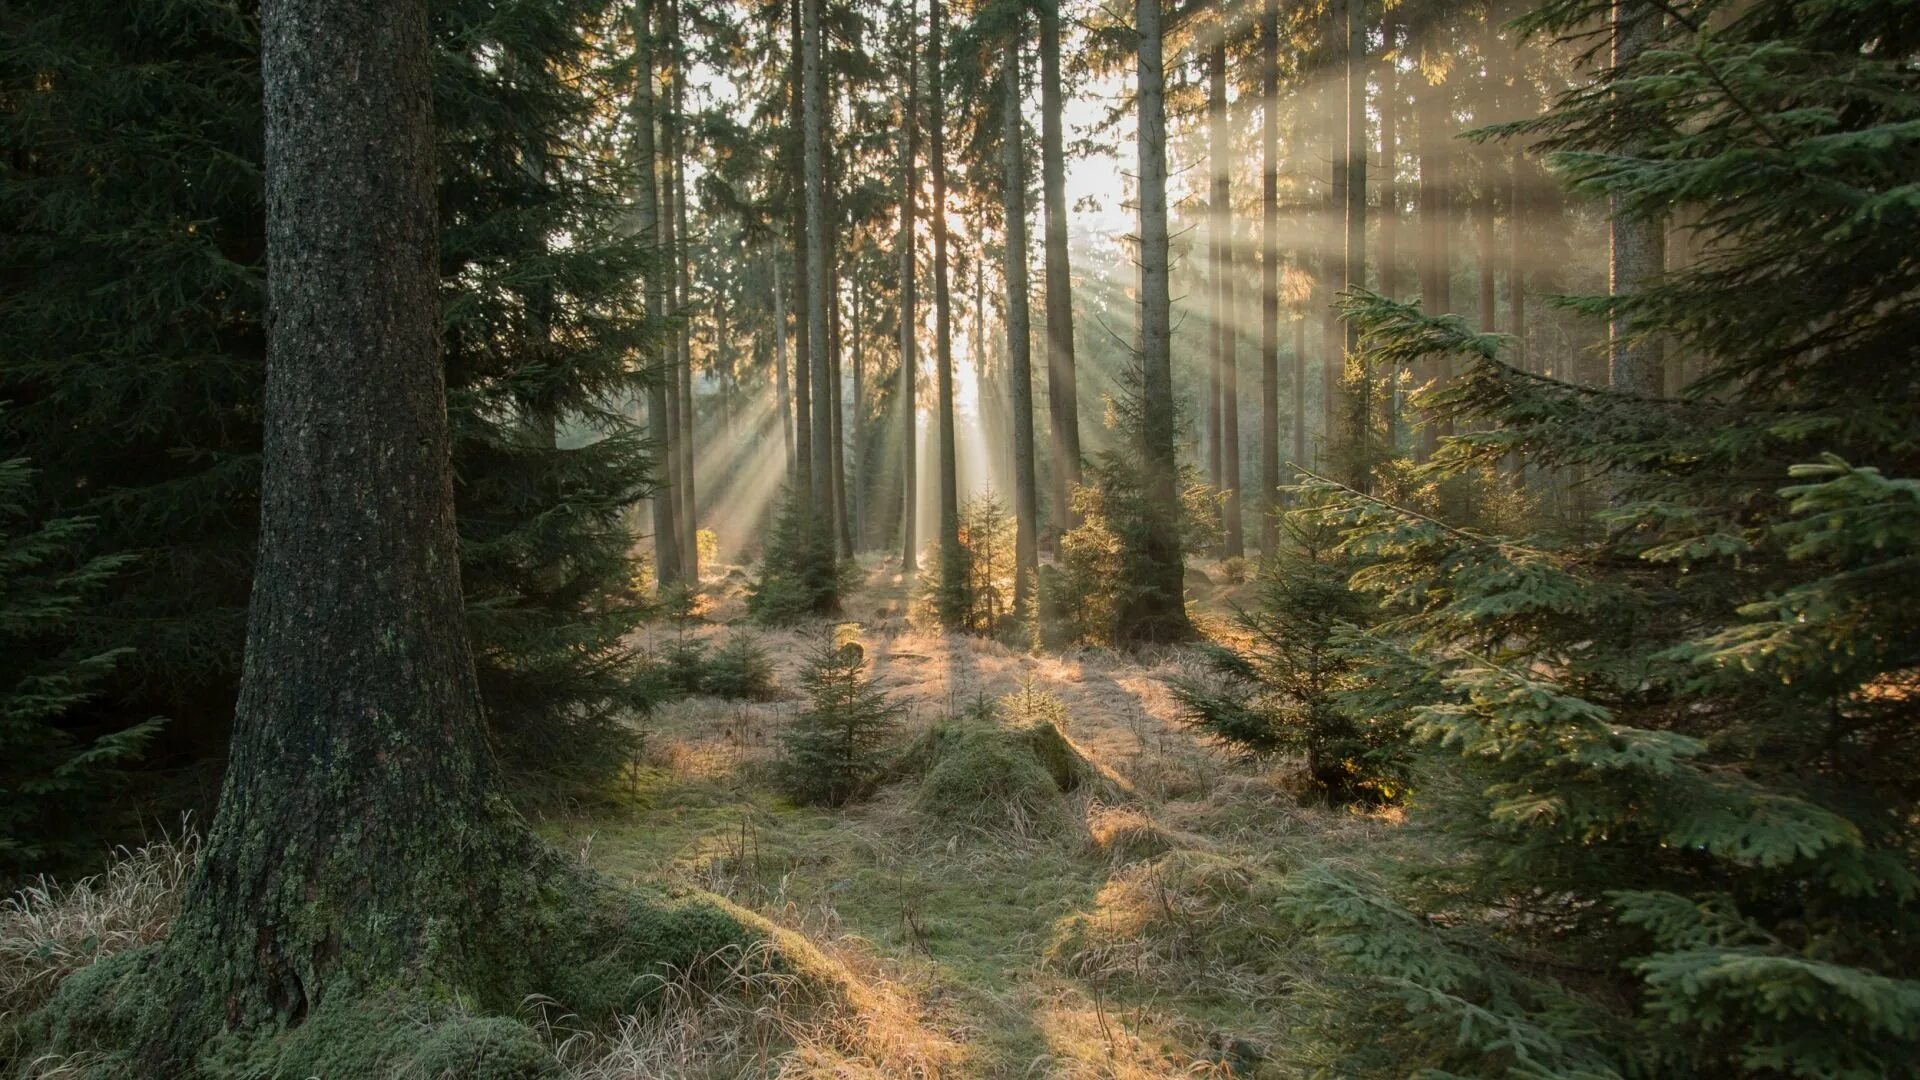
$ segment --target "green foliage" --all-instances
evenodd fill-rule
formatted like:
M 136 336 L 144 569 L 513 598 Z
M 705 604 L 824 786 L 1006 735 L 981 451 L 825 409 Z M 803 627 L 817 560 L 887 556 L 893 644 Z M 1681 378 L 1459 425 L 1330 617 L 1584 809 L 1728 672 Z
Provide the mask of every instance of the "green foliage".
M 717 649 L 710 648 L 707 641 L 690 633 L 684 623 L 643 666 L 642 674 L 655 700 L 667 700 L 695 695 L 707 695 L 733 700 L 767 700 L 775 695 L 773 664 L 764 647 L 750 634 L 734 633 Z
M 84 605 L 92 601 L 126 564 L 126 557 L 97 556 L 76 562 L 74 554 L 93 525 L 86 519 L 64 518 L 37 527 L 25 526 L 22 503 L 32 478 L 25 460 L 0 460 L 0 742 L 7 750 L 0 762 L 0 880 L 8 880 L 29 867 L 46 868 L 71 861 L 89 846 L 86 825 L 99 810 L 119 767 L 136 756 L 161 723 L 156 718 L 124 728 L 96 731 L 72 722 L 73 709 L 97 694 L 127 650 L 96 652 L 75 643 L 71 624 Z
M 1149 595 L 1158 596 L 1149 539 L 1167 530 L 1153 525 L 1163 514 L 1145 490 L 1145 476 L 1131 453 L 1105 453 L 1088 464 L 1086 485 L 1076 488 L 1071 499 L 1080 524 L 1061 535 L 1058 564 L 1044 568 L 1039 580 L 1042 640 L 1053 647 L 1126 644 L 1138 639 L 1135 629 L 1122 625 L 1123 614 L 1136 609 Z M 1169 530 L 1184 537 L 1183 546 L 1196 550 L 1213 544 L 1214 496 L 1190 467 L 1183 470 L 1181 513 Z
M 932 552 L 924 561 L 930 570 L 919 577 L 920 602 L 945 628 L 989 636 L 1000 634 L 1023 622 L 1023 613 L 1014 610 L 1012 599 L 1015 571 L 1015 522 L 1003 499 L 990 489 L 968 499 L 961 507 L 958 552 L 951 555 L 943 550 Z
M 847 569 L 836 561 L 834 537 L 829 519 L 803 494 L 789 490 L 783 498 L 765 546 L 759 576 L 749 589 L 748 611 L 759 624 L 774 626 L 789 625 L 802 619 L 833 614 L 839 610 L 840 598 L 848 586 Z
M 798 801 L 840 806 L 871 791 L 885 770 L 885 751 L 897 735 L 903 707 L 887 701 L 885 694 L 871 685 L 866 672 L 865 653 L 849 623 L 823 638 L 812 654 L 800 680 L 808 704 L 782 734 L 783 755 L 776 768 L 776 778 L 787 794 Z
M 1237 612 L 1236 623 L 1247 644 L 1240 650 L 1214 646 L 1205 653 L 1212 677 L 1172 679 L 1171 685 L 1190 725 L 1251 755 L 1294 754 L 1302 757 L 1309 782 L 1335 800 L 1395 798 L 1404 787 L 1408 765 L 1403 718 L 1393 711 L 1376 711 L 1368 701 L 1351 702 L 1346 697 L 1359 688 L 1360 654 L 1349 645 L 1350 636 L 1370 622 L 1372 605 L 1347 584 L 1359 563 L 1339 551 L 1340 533 L 1311 505 L 1290 510 L 1278 521 L 1281 544 L 1261 568 L 1258 608 Z
M 154 749 L 173 761 L 219 758 L 233 708 L 255 544 L 264 343 L 262 152 L 256 6 L 215 0 L 31 0 L 11 6 L 0 36 L 0 73 L 9 107 L 0 111 L 0 261 L 13 268 L 0 313 L 0 445 L 33 459 L 40 474 L 22 499 L 29 522 L 92 517 L 75 559 L 132 557 L 114 583 L 69 622 L 76 648 L 92 656 L 132 647 L 71 719 L 90 732 L 121 730 L 157 714 L 171 718 Z M 627 511 L 645 492 L 651 463 L 625 409 L 650 371 L 630 361 L 651 342 L 633 282 L 651 258 L 625 228 L 626 166 L 605 139 L 600 104 L 624 77 L 607 28 L 621 10 L 604 0 L 516 6 L 507 18 L 489 0 L 447 0 L 434 4 L 445 352 L 465 595 L 481 685 L 503 760 L 518 768 L 590 778 L 625 760 L 625 713 L 639 705 L 624 641 L 638 618 Z

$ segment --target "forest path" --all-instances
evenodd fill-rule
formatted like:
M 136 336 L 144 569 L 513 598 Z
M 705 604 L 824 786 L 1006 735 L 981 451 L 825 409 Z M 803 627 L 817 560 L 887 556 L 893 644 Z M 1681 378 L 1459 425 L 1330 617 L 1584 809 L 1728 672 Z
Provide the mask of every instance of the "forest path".
M 1064 705 L 1063 729 L 1084 755 L 1128 788 L 1102 803 L 1084 794 L 1062 796 L 1067 811 L 1055 826 L 982 830 L 939 819 L 916 806 L 917 782 L 909 777 L 842 811 L 793 806 L 768 783 L 780 729 L 801 706 L 793 697 L 759 704 L 696 698 L 674 703 L 647 720 L 647 748 L 617 804 L 547 821 L 542 831 L 595 866 L 621 880 L 674 880 L 718 892 L 806 935 L 892 987 L 947 1050 L 928 1053 L 948 1076 L 1114 1078 L 1293 1075 L 1284 1038 L 1293 990 L 1312 975 L 1271 905 L 1288 869 L 1386 835 L 1391 821 L 1302 807 L 1285 767 L 1255 768 L 1200 742 L 1181 723 L 1164 679 L 1192 668 L 1184 649 L 1134 656 L 1100 649 L 1030 655 L 984 639 L 913 626 L 896 563 L 873 564 L 842 618 L 860 624 L 875 684 L 906 708 L 906 739 L 979 701 L 1044 691 Z M 715 640 L 751 632 L 772 654 L 781 688 L 794 688 L 808 653 L 830 634 L 831 623 L 774 632 L 724 623 L 741 615 L 742 577 L 711 582 L 708 619 L 689 630 L 653 627 L 654 643 L 688 632 Z M 1215 590 L 1202 583 L 1199 615 L 1222 610 Z

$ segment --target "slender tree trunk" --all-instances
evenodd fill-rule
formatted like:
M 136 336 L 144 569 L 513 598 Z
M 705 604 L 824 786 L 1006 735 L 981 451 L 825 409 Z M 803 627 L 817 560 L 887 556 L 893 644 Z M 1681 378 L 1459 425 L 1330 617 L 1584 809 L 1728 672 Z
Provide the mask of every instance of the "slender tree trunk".
M 445 390 L 437 345 L 440 309 L 427 0 L 269 0 L 262 9 L 269 310 L 260 535 L 239 702 L 219 810 L 166 946 L 182 981 L 162 1008 L 177 1026 L 145 1075 L 184 1075 L 196 1042 L 224 1030 L 270 1030 L 299 1024 L 325 998 L 408 979 L 444 960 L 456 937 L 469 961 L 495 944 L 511 878 L 528 874 L 538 847 L 507 805 L 488 746 L 461 600 Z
M 1297 467 L 1305 467 L 1309 462 L 1308 454 L 1307 393 L 1308 319 L 1304 312 L 1294 316 L 1292 320 L 1293 348 L 1291 382 L 1291 438 L 1292 450 L 1291 463 Z M 1294 172 L 1298 177 L 1306 174 L 1305 156 L 1306 138 L 1303 123 L 1296 112 L 1290 131 L 1289 152 L 1294 162 Z M 1291 255 L 1294 263 L 1304 273 L 1309 263 L 1303 244 Z M 1293 206 L 1292 215 L 1297 219 L 1312 212 L 1303 195 Z
M 777 396 L 787 475 L 792 480 L 796 468 L 793 423 L 793 405 L 790 391 L 788 357 L 788 305 L 782 279 L 781 262 L 784 254 L 777 242 L 771 244 L 774 307 Z
M 636 209 L 637 230 L 643 244 L 657 249 L 663 237 L 657 182 L 658 155 L 655 140 L 654 66 L 652 60 L 652 30 L 648 0 L 636 0 L 633 10 L 636 51 L 635 88 L 632 107 L 640 189 Z M 666 473 L 652 498 L 656 581 L 662 591 L 678 584 L 683 578 L 671 477 L 672 443 L 669 436 L 672 413 L 668 394 L 673 367 L 668 361 L 648 384 L 648 419 L 652 435 L 658 447 L 658 465 Z M 668 277 L 650 272 L 647 282 L 647 318 L 656 322 L 668 315 Z
M 822 504 L 813 495 L 817 476 L 826 466 L 817 464 L 814 445 L 812 356 L 816 343 L 811 332 L 809 310 L 811 287 L 807 193 L 803 184 L 792 200 L 795 406 L 797 462 L 795 491 L 798 497 L 812 499 L 811 506 L 817 511 Z M 790 5 L 791 51 L 790 130 L 790 172 L 804 175 L 806 130 L 804 57 L 806 53 L 802 0 L 792 0 Z
M 863 283 L 857 275 L 853 278 L 853 292 L 851 322 L 852 336 L 851 406 L 850 410 L 852 467 L 848 479 L 848 507 L 852 542 L 850 554 L 864 541 L 862 461 L 864 400 L 864 364 L 862 323 Z
M 902 114 L 901 219 L 898 243 L 900 267 L 900 353 L 901 449 L 903 498 L 902 521 L 902 564 L 907 575 L 917 572 L 917 360 L 918 313 L 915 216 L 917 193 L 918 114 L 917 85 L 917 0 L 909 0 L 907 11 L 906 75 Z
M 1017 21 L 1004 46 L 1002 68 L 1004 129 L 1003 134 L 1006 329 L 1013 426 L 1016 534 L 1014 608 L 1023 618 L 1032 610 L 1038 567 L 1038 510 L 1033 418 L 1024 124 L 1022 120 L 1021 31 Z
M 930 107 L 928 115 L 932 182 L 931 224 L 933 228 L 935 324 L 941 569 L 943 588 L 941 614 L 944 625 L 955 626 L 964 615 L 955 602 L 965 600 L 955 589 L 964 559 L 960 541 L 952 359 L 951 297 L 949 288 L 947 199 L 942 46 L 942 0 L 930 0 L 930 26 L 927 46 Z
M 1187 638 L 1192 632 L 1184 610 L 1184 559 L 1179 527 L 1180 509 L 1175 452 L 1175 417 L 1171 369 L 1171 328 L 1165 108 L 1161 0 L 1136 0 L 1138 157 L 1140 264 L 1140 356 L 1142 375 L 1140 451 L 1148 510 L 1142 529 L 1143 580 L 1136 581 L 1120 616 L 1121 635 L 1134 641 L 1166 641 Z
M 668 0 L 666 7 L 670 39 L 669 163 L 672 177 L 674 226 L 673 261 L 675 272 L 675 311 L 679 321 L 677 333 L 678 410 L 680 438 L 677 446 L 679 461 L 677 520 L 682 530 L 681 549 L 685 579 L 696 586 L 699 580 L 698 519 L 695 477 L 697 420 L 693 392 L 690 308 L 692 300 L 685 168 L 686 146 L 683 106 L 686 54 L 681 34 L 679 0 Z
M 1398 184 L 1399 144 L 1398 126 L 1400 99 L 1397 64 L 1398 21 L 1396 12 L 1389 10 L 1382 15 L 1383 45 L 1380 65 L 1380 94 L 1379 99 L 1381 166 L 1378 182 L 1380 197 L 1378 212 L 1378 275 L 1380 295 L 1397 300 L 1399 292 L 1399 249 L 1400 197 Z M 1396 367 L 1385 373 L 1388 379 L 1386 396 L 1381 404 L 1386 420 L 1384 456 L 1393 457 L 1400 446 L 1401 392 L 1401 371 Z
M 1227 197 L 1225 113 L 1226 109 L 1224 23 L 1214 26 L 1215 40 L 1207 46 L 1206 65 L 1208 84 L 1207 112 L 1209 147 L 1208 230 L 1208 296 L 1207 397 L 1205 437 L 1208 482 L 1217 492 L 1226 490 L 1224 467 L 1222 376 L 1226 313 L 1224 309 L 1226 262 L 1226 231 L 1230 228 Z
M 1082 482 L 1082 459 L 1078 420 L 1077 382 L 1065 187 L 1063 113 L 1060 61 L 1060 20 L 1057 0 L 1042 0 L 1038 5 L 1040 39 L 1043 185 L 1045 208 L 1045 268 L 1050 436 L 1052 444 L 1052 521 L 1057 551 L 1059 537 L 1079 523 L 1072 509 L 1072 490 Z
M 1278 204 L 1279 144 L 1278 135 L 1279 69 L 1278 0 L 1264 0 L 1259 34 L 1262 65 L 1262 193 L 1261 288 L 1262 323 L 1261 342 L 1261 480 L 1263 492 L 1259 504 L 1262 514 L 1260 540 L 1262 555 L 1271 556 L 1277 545 L 1280 476 L 1279 425 L 1279 213 Z
M 1496 212 L 1493 163 L 1489 152 L 1482 150 L 1479 154 L 1481 180 L 1479 196 L 1475 203 L 1476 261 L 1480 326 L 1485 333 L 1497 331 L 1495 227 Z
M 1330 177 L 1325 214 L 1327 247 L 1320 260 L 1321 271 L 1316 285 L 1321 309 L 1322 457 L 1330 453 L 1340 430 L 1340 382 L 1344 367 L 1344 328 L 1333 306 L 1345 277 L 1344 246 L 1348 180 L 1344 84 L 1344 76 L 1339 83 L 1330 83 L 1320 90 L 1324 109 L 1322 123 L 1326 150 L 1330 163 Z M 1333 9 L 1334 31 L 1340 36 L 1342 52 L 1346 48 L 1342 5 Z
M 1223 496 L 1223 554 L 1228 557 L 1244 556 L 1240 466 L 1237 337 L 1234 276 L 1238 271 L 1234 237 L 1230 182 L 1231 142 L 1228 127 L 1226 54 L 1224 36 L 1213 47 L 1209 106 L 1212 232 L 1215 237 L 1213 320 L 1215 328 L 1215 360 L 1213 368 L 1219 385 L 1217 399 L 1218 448 L 1220 460 L 1219 486 Z
M 1451 311 L 1451 271 L 1448 239 L 1452 228 L 1450 186 L 1446 160 L 1452 124 L 1446 86 L 1424 79 L 1416 85 L 1419 170 L 1419 208 L 1421 231 L 1420 264 L 1422 307 L 1433 315 Z M 1437 446 L 1442 426 L 1429 416 L 1421 426 L 1418 450 L 1420 459 L 1428 458 Z M 1420 374 L 1420 381 L 1444 385 L 1451 378 L 1450 363 L 1444 355 L 1434 357 Z
M 814 465 L 810 495 L 814 505 L 827 515 L 830 528 L 834 489 L 831 473 L 834 467 L 831 368 L 829 357 L 832 346 L 828 325 L 829 296 L 832 282 L 827 249 L 829 238 L 825 168 L 825 89 L 821 58 L 820 0 L 802 0 L 802 37 L 803 167 L 807 228 L 807 325 L 812 347 L 811 363 L 812 403 L 810 454 Z
M 1346 107 L 1346 156 L 1348 164 L 1346 182 L 1343 290 L 1360 289 L 1366 286 L 1367 167 L 1368 150 L 1366 98 L 1368 71 L 1368 45 L 1365 0 L 1345 0 L 1343 5 L 1347 40 L 1345 71 Z M 1357 368 L 1351 405 L 1354 464 L 1353 485 L 1364 493 L 1372 488 L 1373 432 L 1371 378 L 1360 359 L 1358 326 L 1350 321 L 1344 324 L 1344 355 Z
M 1509 247 L 1507 268 L 1511 329 L 1514 340 L 1513 353 L 1515 366 L 1531 371 L 1527 342 L 1526 283 L 1525 279 L 1526 235 L 1524 225 L 1527 202 L 1524 186 L 1527 174 L 1526 161 L 1523 153 L 1516 150 L 1510 159 L 1509 178 Z
M 1609 198 L 1610 247 L 1609 290 L 1616 297 L 1633 296 L 1651 285 L 1665 270 L 1665 221 L 1659 217 L 1630 213 L 1614 195 Z M 1662 344 L 1652 335 L 1636 335 L 1633 320 L 1618 312 L 1609 319 L 1608 382 L 1612 389 L 1654 397 L 1664 393 L 1664 360 Z M 1648 47 L 1657 43 L 1660 32 L 1660 12 L 1646 0 L 1615 0 L 1612 11 L 1612 62 L 1615 69 L 1631 65 Z

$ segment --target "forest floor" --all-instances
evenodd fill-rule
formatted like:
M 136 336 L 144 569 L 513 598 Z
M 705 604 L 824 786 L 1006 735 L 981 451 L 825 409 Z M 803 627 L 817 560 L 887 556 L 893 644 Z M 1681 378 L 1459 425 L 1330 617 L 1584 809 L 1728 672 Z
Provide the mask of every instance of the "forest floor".
M 1321 982 L 1273 904 L 1290 872 L 1311 862 L 1374 859 L 1397 833 L 1393 817 L 1317 808 L 1302 801 L 1287 762 L 1251 765 L 1203 742 L 1182 726 L 1165 680 L 1194 663 L 1180 648 L 1133 656 L 1101 650 L 1031 655 L 982 638 L 925 631 L 909 620 L 907 587 L 894 560 L 871 564 L 843 619 L 860 625 L 875 684 L 904 707 L 907 740 L 977 702 L 1044 690 L 1064 704 L 1063 732 L 1103 776 L 1103 783 L 1061 795 L 1061 812 L 978 824 L 927 808 L 910 776 L 843 810 L 794 806 L 770 782 L 781 727 L 802 706 L 792 689 L 806 655 L 831 632 L 828 625 L 773 632 L 732 625 L 743 617 L 744 574 L 710 583 L 704 619 L 691 630 L 652 629 L 657 641 L 683 631 L 723 641 L 729 633 L 754 633 L 775 659 L 782 698 L 759 704 L 688 698 L 648 717 L 645 751 L 615 803 L 544 817 L 539 827 L 552 840 L 618 880 L 679 882 L 719 893 L 809 938 L 881 991 L 887 1007 L 859 1020 L 864 1044 L 889 1047 L 875 1054 L 803 1062 L 775 1036 L 755 1050 L 761 1074 L 1114 1078 L 1298 1075 L 1309 1050 L 1287 1045 L 1289 1022 Z M 657 1075 L 737 1075 L 741 1057 L 726 1064 L 697 1046 L 711 1034 L 680 1031 L 677 1065 L 651 1050 Z M 1223 621 L 1238 590 L 1195 576 L 1197 618 Z

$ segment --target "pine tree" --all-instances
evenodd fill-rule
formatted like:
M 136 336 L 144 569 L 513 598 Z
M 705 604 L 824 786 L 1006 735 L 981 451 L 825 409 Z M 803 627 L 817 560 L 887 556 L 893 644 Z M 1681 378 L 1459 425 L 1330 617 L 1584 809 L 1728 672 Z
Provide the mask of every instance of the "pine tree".
M 902 706 L 888 702 L 883 692 L 873 687 L 866 673 L 865 651 L 850 626 L 841 626 L 820 641 L 801 676 L 801 687 L 808 703 L 781 736 L 784 752 L 775 772 L 786 793 L 800 801 L 838 807 L 869 792 L 881 776 L 884 763 L 883 751 L 897 737 Z
M 84 605 L 93 601 L 129 560 L 124 556 L 97 556 L 76 563 L 73 553 L 93 524 L 86 519 L 64 518 L 36 527 L 22 522 L 32 472 L 23 458 L 0 461 L 0 740 L 8 749 L 0 768 L 0 883 L 29 868 L 42 872 L 60 869 L 91 847 L 87 826 L 111 789 L 116 767 L 136 756 L 162 723 L 156 718 L 125 728 L 96 731 L 72 723 L 73 708 L 101 692 L 105 679 L 131 650 L 96 652 L 75 645 L 72 624 Z

